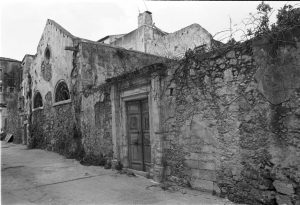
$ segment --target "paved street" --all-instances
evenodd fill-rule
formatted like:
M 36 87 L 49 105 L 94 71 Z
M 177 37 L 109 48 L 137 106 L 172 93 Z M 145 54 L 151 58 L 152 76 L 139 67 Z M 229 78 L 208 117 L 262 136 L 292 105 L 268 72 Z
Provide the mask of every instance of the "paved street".
M 71 159 L 67 159 L 60 155 L 55 153 L 37 149 L 28 150 L 26 146 L 9 143 L 1 142 L 1 196 L 2 204 L 105 204 L 217 204 L 231 204 L 228 200 L 218 198 L 207 193 L 203 193 L 191 190 L 167 191 L 162 190 L 159 186 L 150 180 L 143 177 L 131 177 L 125 174 L 119 174 L 117 171 L 107 170 L 101 167 L 93 166 L 83 166 L 78 161 Z

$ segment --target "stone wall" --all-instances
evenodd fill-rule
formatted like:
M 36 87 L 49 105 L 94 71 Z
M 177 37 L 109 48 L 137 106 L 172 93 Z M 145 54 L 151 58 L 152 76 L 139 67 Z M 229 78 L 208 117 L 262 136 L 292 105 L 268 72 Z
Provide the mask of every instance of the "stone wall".
M 188 52 L 186 58 L 180 62 L 179 68 L 173 70 L 164 83 L 166 87 L 164 96 L 161 104 L 164 139 L 163 145 L 164 151 L 165 179 L 189 185 L 197 189 L 205 189 L 222 196 L 227 196 L 231 201 L 253 204 L 299 204 L 300 173 L 299 148 L 299 111 L 300 107 L 299 88 L 300 77 L 299 66 L 300 54 L 299 39 L 295 38 L 300 32 L 296 29 L 277 39 L 280 42 L 293 42 L 288 44 L 272 43 L 275 39 L 264 38 L 242 44 L 227 45 L 227 48 L 219 49 L 209 53 Z
M 52 106 L 50 95 L 51 94 L 47 95 L 47 100 L 43 108 L 34 110 L 32 114 L 32 118 L 31 137 L 29 140 L 29 147 L 41 148 L 44 149 L 57 152 L 64 155 L 68 157 L 79 158 L 83 155 L 83 151 L 81 148 L 81 139 L 78 134 L 78 130 L 76 126 L 76 122 L 74 118 L 74 110 L 71 102 L 66 104 Z
M 17 116 L 19 116 L 18 95 L 18 92 L 17 90 L 12 93 L 8 94 L 10 95 L 8 102 L 7 100 L 7 126 L 5 132 L 8 133 L 12 134 L 14 138 L 13 137 L 13 142 L 16 143 L 22 143 L 22 138 L 21 127 L 22 129 L 21 119 Z
M 79 43 L 79 51 L 76 56 L 78 69 L 74 75 L 74 83 L 72 87 L 76 86 L 77 81 L 79 85 L 76 92 L 80 92 L 77 96 L 79 100 L 80 108 L 79 120 L 82 133 L 83 144 L 86 155 L 100 158 L 100 156 L 104 156 L 110 159 L 113 155 L 112 126 L 112 112 L 110 90 L 110 86 L 107 86 L 106 79 L 121 75 L 129 72 L 141 69 L 146 66 L 159 62 L 163 62 L 167 60 L 164 58 L 135 51 L 131 51 L 106 45 L 99 43 L 83 41 Z
M 31 77 L 31 85 L 27 85 L 25 78 L 24 80 L 24 84 L 26 88 L 30 93 L 26 102 L 25 110 L 28 114 L 30 138 L 28 144 L 29 147 L 36 147 L 54 151 L 65 155 L 69 157 L 77 157 L 82 154 L 80 128 L 75 117 L 75 100 L 71 85 L 71 73 L 73 69 L 73 52 L 65 49 L 67 47 L 72 47 L 73 45 L 74 36 L 67 31 L 55 22 L 48 19 L 37 48 L 37 53 L 31 63 L 30 68 L 28 73 Z M 70 99 L 66 101 L 55 102 L 55 92 L 56 86 L 60 81 L 64 81 L 67 84 L 70 96 Z M 41 95 L 43 103 L 43 107 L 32 109 L 34 93 L 38 91 Z
M 2 125 L 4 132 L 8 133 L 13 134 L 15 143 L 21 143 L 21 134 L 20 130 L 21 122 L 19 121 L 18 114 L 19 109 L 18 104 L 18 94 L 21 84 L 21 74 L 22 76 L 21 62 L 12 59 L 0 58 L 1 79 L 1 83 L 2 89 L 0 95 L 1 117 Z M 5 107 L 1 106 L 5 105 Z

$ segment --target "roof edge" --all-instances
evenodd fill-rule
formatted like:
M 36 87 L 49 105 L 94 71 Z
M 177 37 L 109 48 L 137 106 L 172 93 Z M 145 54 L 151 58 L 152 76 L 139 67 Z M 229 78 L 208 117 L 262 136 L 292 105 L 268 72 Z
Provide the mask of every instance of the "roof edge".
M 34 58 L 35 56 L 36 55 L 29 54 L 25 54 L 21 62 L 23 62 L 26 57 L 29 56 Z
M 76 38 L 77 37 L 72 34 L 67 30 L 59 24 L 53 20 L 51 19 L 47 19 L 47 23 L 45 24 L 50 24 L 55 26 L 56 27 L 66 35 L 72 38 Z
M 14 59 L 4 57 L 0 57 L 0 60 L 4 61 L 17 62 L 21 63 L 21 61 Z
M 161 59 L 172 60 L 172 59 L 166 57 L 144 52 L 135 50 L 129 50 L 125 48 L 109 44 L 107 44 L 99 42 L 86 39 L 81 38 L 77 38 L 74 40 L 78 40 L 78 43 L 85 43 L 90 44 L 99 45 L 111 48 L 119 49 L 124 50 L 130 52 L 138 53 L 151 56 L 161 58 Z

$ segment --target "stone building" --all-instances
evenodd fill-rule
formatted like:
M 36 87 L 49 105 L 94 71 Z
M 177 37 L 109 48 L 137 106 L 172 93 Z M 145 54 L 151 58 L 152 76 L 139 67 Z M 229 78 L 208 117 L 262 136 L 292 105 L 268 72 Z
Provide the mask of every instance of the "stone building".
M 111 114 L 110 89 L 102 86 L 106 79 L 131 71 L 140 69 L 145 66 L 169 60 L 162 57 L 131 50 L 116 47 L 75 37 L 55 22 L 51 20 L 48 20 L 37 49 L 37 54 L 34 56 L 25 56 L 23 60 L 24 71 L 30 79 L 23 78 L 23 91 L 25 104 L 24 110 L 27 115 L 24 119 L 28 119 L 30 136 L 28 143 L 30 147 L 39 147 L 59 152 L 68 156 L 80 157 L 76 155 L 104 157 L 110 156 L 113 157 L 113 147 L 111 123 Z M 30 64 L 30 70 L 27 69 Z
M 139 14 L 138 19 L 138 28 L 126 34 L 112 35 L 107 36 L 97 41 L 104 43 L 125 48 L 129 50 L 135 50 L 166 57 L 171 58 L 180 58 L 184 56 L 185 52 L 189 49 L 193 49 L 199 46 L 205 45 L 206 49 L 209 50 L 215 41 L 212 37 L 210 33 L 203 28 L 198 24 L 192 24 L 184 28 L 179 30 L 172 33 L 168 33 L 162 30 L 155 26 L 152 19 L 152 13 L 148 11 Z
M 21 138 L 22 144 L 28 144 L 29 128 L 29 123 L 31 115 L 32 107 L 32 89 L 31 91 L 32 81 L 31 73 L 30 71 L 32 63 L 35 57 L 35 56 L 27 54 L 26 54 L 22 60 L 21 62 L 22 70 L 22 77 L 21 88 L 19 94 L 19 117 L 22 123 L 21 122 L 21 127 L 19 128 L 21 131 Z
M 18 112 L 18 108 L 17 104 L 18 100 L 18 94 L 20 86 L 21 76 L 21 62 L 17 60 L 6 58 L 0 57 L 0 120 L 0 129 L 8 133 L 17 134 L 13 131 L 17 130 L 12 127 L 12 123 L 19 123 L 13 121 L 15 120 L 12 116 Z
M 196 49 L 187 51 L 181 60 L 172 60 L 177 54 L 171 41 L 167 41 L 172 58 L 165 58 L 165 54 L 155 55 L 148 50 L 137 50 L 152 47 L 154 41 L 161 42 L 165 39 L 176 39 L 176 34 L 162 34 L 150 40 L 151 46 L 144 42 L 146 28 L 151 24 L 151 13 L 145 12 L 139 16 L 140 27 L 132 33 L 144 33 L 137 39 L 128 34 L 120 36 L 109 36 L 99 42 L 91 41 L 76 37 L 52 20 L 48 20 L 37 48 L 36 56 L 26 55 L 22 61 L 23 71 L 22 94 L 24 101 L 22 108 L 23 130 L 28 132 L 22 139 L 27 142 L 29 147 L 36 147 L 54 151 L 64 155 L 100 165 L 118 161 L 125 168 L 139 171 L 159 181 L 167 181 L 214 193 L 228 198 L 233 201 L 251 204 L 299 204 L 300 176 L 299 146 L 300 114 L 300 83 L 299 66 L 300 61 L 299 40 L 300 28 L 296 27 L 274 36 L 266 36 L 241 43 L 231 43 L 215 48 L 206 43 Z M 205 42 L 215 42 L 205 34 L 203 38 L 211 40 Z M 274 39 L 278 39 L 278 43 L 274 47 Z M 192 31 L 187 29 L 186 36 Z
M 300 153 L 300 114 L 300 74 L 299 69 L 300 55 L 299 26 L 285 31 L 284 35 L 277 33 L 250 40 L 241 44 L 229 44 L 208 52 L 201 50 L 195 50 L 187 53 L 185 58 L 179 61 L 155 64 L 146 67 L 141 70 L 128 73 L 107 79 L 106 84 L 111 86 L 112 130 L 114 158 L 120 160 L 124 166 L 148 172 L 158 181 L 169 181 L 201 190 L 205 190 L 221 196 L 226 196 L 232 201 L 250 204 L 300 204 L 300 163 L 299 159 Z M 279 43 L 274 47 L 274 38 L 283 43 Z

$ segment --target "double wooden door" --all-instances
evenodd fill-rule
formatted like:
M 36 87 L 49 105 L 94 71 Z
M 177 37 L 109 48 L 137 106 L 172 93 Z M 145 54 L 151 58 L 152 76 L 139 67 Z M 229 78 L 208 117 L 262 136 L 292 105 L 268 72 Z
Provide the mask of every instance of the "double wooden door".
M 132 169 L 144 171 L 149 171 L 151 160 L 151 146 L 150 142 L 149 123 L 149 113 L 148 100 L 147 99 L 143 100 L 139 100 L 127 102 L 127 126 L 128 134 L 129 156 L 130 166 Z

